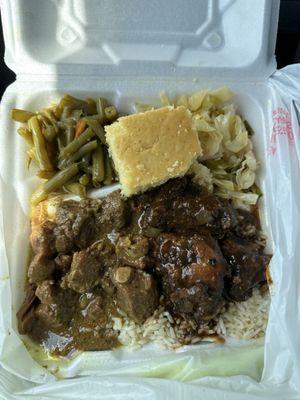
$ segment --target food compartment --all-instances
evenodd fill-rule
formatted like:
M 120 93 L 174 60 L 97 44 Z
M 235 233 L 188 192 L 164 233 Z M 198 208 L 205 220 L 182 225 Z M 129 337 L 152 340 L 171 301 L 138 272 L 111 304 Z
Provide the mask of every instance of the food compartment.
M 6 126 L 11 134 L 5 136 L 6 145 L 10 152 L 14 150 L 16 157 L 13 162 L 14 166 L 8 161 L 3 170 L 3 177 L 6 182 L 12 182 L 13 190 L 8 186 L 14 199 L 13 208 L 9 207 L 10 211 L 5 218 L 14 223 L 5 224 L 6 238 L 13 238 L 14 247 L 7 245 L 7 253 L 11 269 L 12 292 L 13 302 L 13 328 L 17 332 L 16 313 L 24 298 L 24 285 L 26 270 L 26 258 L 28 256 L 29 218 L 29 205 L 28 200 L 30 194 L 38 182 L 37 178 L 33 177 L 33 170 L 27 171 L 24 167 L 26 148 L 22 139 L 16 134 L 16 124 L 12 123 L 6 115 Z M 21 108 L 34 111 L 46 106 L 52 101 L 58 100 L 64 93 L 69 93 L 80 98 L 101 96 L 106 98 L 117 107 L 118 111 L 122 114 L 133 113 L 135 102 L 144 102 L 156 106 L 160 105 L 158 94 L 161 89 L 165 90 L 170 98 L 182 94 L 187 94 L 208 87 L 195 82 L 176 84 L 164 81 L 147 84 L 135 81 L 136 82 L 124 82 L 116 87 L 108 88 L 104 86 L 91 90 L 84 90 L 80 87 L 76 90 L 66 86 L 58 90 L 53 86 L 47 92 L 37 89 L 29 93 L 24 91 L 21 96 L 13 93 L 6 97 L 6 108 Z M 268 202 L 268 184 L 269 176 L 266 172 L 268 159 L 267 151 L 268 145 L 268 116 L 272 93 L 268 87 L 263 85 L 240 85 L 227 83 L 229 87 L 237 94 L 232 103 L 237 105 L 238 111 L 249 123 L 254 131 L 253 141 L 255 154 L 260 164 L 260 170 L 258 175 L 257 182 L 264 195 L 260 200 L 260 212 L 263 232 L 268 236 L 267 252 L 272 252 L 272 239 L 269 225 L 270 207 L 265 207 Z M 221 86 L 213 83 L 211 89 Z M 11 198 L 6 197 L 4 201 L 11 202 Z M 13 176 L 9 173 L 13 169 Z

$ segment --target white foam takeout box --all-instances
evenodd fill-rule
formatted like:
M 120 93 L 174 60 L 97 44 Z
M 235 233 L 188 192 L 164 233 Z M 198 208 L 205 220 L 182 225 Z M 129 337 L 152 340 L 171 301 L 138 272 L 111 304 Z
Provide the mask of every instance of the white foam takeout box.
M 87 395 L 96 396 L 99 391 L 106 396 L 123 394 L 126 398 L 169 398 L 174 397 L 199 398 L 202 394 L 214 399 L 222 392 L 221 398 L 239 398 L 239 392 L 250 398 L 255 395 L 292 396 L 300 382 L 299 367 L 300 341 L 295 332 L 300 323 L 297 294 L 300 279 L 296 261 L 299 254 L 297 243 L 299 208 L 297 175 L 299 171 L 299 138 L 296 134 L 295 106 L 299 100 L 291 82 L 285 86 L 288 74 L 282 73 L 269 78 L 276 70 L 274 52 L 279 6 L 279 0 L 64 0 L 1 0 L 1 8 L 6 48 L 4 61 L 17 75 L 16 81 L 5 91 L 1 106 L 1 221 L 0 308 L 0 386 L 8 398 L 57 398 L 74 398 L 76 392 L 80 399 Z M 24 166 L 26 146 L 16 132 L 17 125 L 9 119 L 9 109 L 14 108 L 37 110 L 66 93 L 81 97 L 105 96 L 124 113 L 132 113 L 135 100 L 159 105 L 158 94 L 163 89 L 169 96 L 227 85 L 236 93 L 235 101 L 239 111 L 249 122 L 255 133 L 253 137 L 256 154 L 261 166 L 258 181 L 264 195 L 260 201 L 263 228 L 268 237 L 268 250 L 274 254 L 271 266 L 273 283 L 270 316 L 265 342 L 230 341 L 223 346 L 207 343 L 183 348 L 176 352 L 164 351 L 148 347 L 132 352 L 121 350 L 114 352 L 85 352 L 72 361 L 42 360 L 41 365 L 33 360 L 17 331 L 16 313 L 24 297 L 25 267 L 29 241 L 28 197 L 38 181 Z M 54 376 L 62 378 L 83 376 L 75 379 L 56 382 Z M 260 381 L 260 368 L 264 356 L 264 368 Z

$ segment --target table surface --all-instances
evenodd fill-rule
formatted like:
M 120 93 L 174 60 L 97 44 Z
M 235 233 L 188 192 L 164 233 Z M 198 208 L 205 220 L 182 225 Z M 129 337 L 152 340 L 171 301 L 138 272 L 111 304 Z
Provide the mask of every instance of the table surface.
M 300 0 L 281 0 L 280 14 L 276 48 L 277 67 L 280 68 L 293 63 L 300 63 Z M 2 29 L 2 25 L 1 23 L 0 32 L 0 100 L 3 93 L 7 86 L 15 80 L 15 75 L 12 71 L 8 69 L 4 62 L 4 47 Z

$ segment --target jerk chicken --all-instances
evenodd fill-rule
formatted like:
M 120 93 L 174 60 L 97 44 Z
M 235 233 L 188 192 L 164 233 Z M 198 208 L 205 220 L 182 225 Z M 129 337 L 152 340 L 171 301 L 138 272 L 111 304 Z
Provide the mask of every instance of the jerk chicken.
M 227 301 L 244 301 L 250 297 L 254 288 L 266 281 L 266 270 L 271 257 L 263 253 L 264 247 L 258 241 L 260 227 L 257 213 L 234 209 L 230 202 L 219 198 L 194 185 L 186 178 L 172 180 L 158 188 L 126 200 L 116 191 L 102 199 L 64 200 L 62 196 L 57 196 L 38 204 L 32 217 L 31 245 L 33 254 L 28 270 L 27 295 L 18 313 L 20 334 L 27 334 L 54 353 L 64 355 L 74 350 L 104 350 L 118 346 L 116 332 L 111 329 L 112 317 L 123 311 L 138 324 L 142 324 L 157 308 L 161 302 L 174 316 L 192 321 L 198 327 L 213 320 Z

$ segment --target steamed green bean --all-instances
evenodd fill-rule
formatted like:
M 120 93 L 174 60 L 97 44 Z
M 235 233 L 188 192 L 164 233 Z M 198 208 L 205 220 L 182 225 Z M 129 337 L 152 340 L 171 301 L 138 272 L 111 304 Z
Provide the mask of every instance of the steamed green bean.
M 111 122 L 115 121 L 118 117 L 118 113 L 115 107 L 113 106 L 108 106 L 110 107 L 106 107 L 104 110 L 105 119 Z
M 17 130 L 28 146 L 26 164 L 29 169 L 32 160 L 38 166 L 37 176 L 45 181 L 43 185 L 36 190 L 32 197 L 32 203 L 35 204 L 46 198 L 51 191 L 63 188 L 73 193 L 77 193 L 82 196 L 91 188 L 111 184 L 116 178 L 108 153 L 104 125 L 111 123 L 119 116 L 116 108 L 108 103 L 105 98 L 81 100 L 66 93 L 58 103 L 52 103 L 47 107 L 35 112 L 16 109 L 11 110 L 12 119 L 26 124 Z
M 113 179 L 113 173 L 110 159 L 108 153 L 109 152 L 106 152 L 105 157 L 105 178 L 103 182 L 105 185 L 109 185 L 112 183 Z
M 82 146 L 86 143 L 95 135 L 94 131 L 90 128 L 87 128 L 79 137 L 75 139 L 70 143 L 63 149 L 62 150 L 60 154 L 60 158 L 62 158 L 66 156 L 68 156 L 76 152 Z
M 31 132 L 28 129 L 20 127 L 17 131 L 20 136 L 24 139 L 29 147 L 33 147 L 34 145 Z
M 72 182 L 64 185 L 64 187 L 67 191 L 72 193 L 81 197 L 86 197 L 86 190 L 85 186 L 80 183 L 76 182 Z
M 107 107 L 107 103 L 104 98 L 99 98 L 97 101 L 96 106 L 98 107 L 96 107 L 99 119 L 101 124 L 103 124 L 105 119 L 105 110 L 104 112 L 106 105 Z
M 72 164 L 65 169 L 59 172 L 38 188 L 33 194 L 31 198 L 31 202 L 33 205 L 38 203 L 43 200 L 46 199 L 49 193 L 56 190 L 60 188 L 64 185 L 75 176 L 78 172 L 78 164 Z
M 100 186 L 101 182 L 103 181 L 105 176 L 104 163 L 104 158 L 103 149 L 101 145 L 99 144 L 96 150 L 93 152 L 92 157 L 92 175 L 93 185 L 96 187 Z
M 85 118 L 85 120 L 87 124 L 94 132 L 100 140 L 102 144 L 106 145 L 107 144 L 104 130 L 100 123 L 97 119 L 87 118 Z
M 84 174 L 80 177 L 79 182 L 79 183 L 85 186 L 87 186 L 90 182 L 90 176 L 86 174 Z
M 52 142 L 55 138 L 57 134 L 57 133 L 53 126 L 49 125 L 50 126 L 45 127 L 43 131 L 43 133 L 45 137 L 48 142 Z
M 67 125 L 65 131 L 66 135 L 65 136 L 66 140 L 66 144 L 68 145 L 74 140 L 75 134 L 75 127 L 70 125 Z
M 97 145 L 97 141 L 95 140 L 90 142 L 89 142 L 79 148 L 79 150 L 74 153 L 69 157 L 65 158 L 61 160 L 61 166 L 65 166 L 69 165 L 74 162 L 79 160 L 83 158 L 82 157 L 96 149 Z
M 11 117 L 14 121 L 24 123 L 28 122 L 29 119 L 35 115 L 37 115 L 34 113 L 29 111 L 18 109 L 12 109 L 10 113 Z
M 35 152 L 38 164 L 41 170 L 52 170 L 53 168 L 52 164 L 49 158 L 47 151 L 44 137 L 42 133 L 40 125 L 37 117 L 36 116 L 29 118 L 28 125 L 32 133 L 32 136 L 35 148 Z

